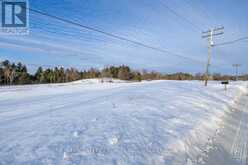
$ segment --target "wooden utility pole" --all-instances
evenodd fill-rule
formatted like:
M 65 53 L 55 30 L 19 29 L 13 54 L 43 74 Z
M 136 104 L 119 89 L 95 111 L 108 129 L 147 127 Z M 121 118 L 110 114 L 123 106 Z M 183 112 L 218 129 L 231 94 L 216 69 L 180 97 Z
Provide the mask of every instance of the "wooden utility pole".
M 205 80 L 205 86 L 209 85 L 208 84 L 209 76 L 209 68 L 211 64 L 212 48 L 213 47 L 214 47 L 213 37 L 216 36 L 224 34 L 223 29 L 224 31 L 224 27 L 217 27 L 219 28 L 214 28 L 204 32 L 202 32 L 202 38 L 207 38 L 208 40 L 208 58 L 206 67 Z
M 241 67 L 241 64 L 234 64 L 232 65 L 236 70 L 235 69 L 236 73 L 236 81 L 238 81 L 238 68 Z

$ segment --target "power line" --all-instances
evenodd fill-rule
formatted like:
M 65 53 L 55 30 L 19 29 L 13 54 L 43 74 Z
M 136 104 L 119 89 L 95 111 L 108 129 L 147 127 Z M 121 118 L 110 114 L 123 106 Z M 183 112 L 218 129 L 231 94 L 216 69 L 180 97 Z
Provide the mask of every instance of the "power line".
M 196 29 L 198 30 L 196 31 L 202 31 L 202 28 L 199 26 L 195 24 L 191 21 L 185 17 L 180 15 L 181 14 L 179 14 L 174 10 L 171 8 L 166 4 L 165 3 L 163 0 L 160 0 L 161 4 L 172 13 L 179 18 L 183 20 L 194 27 Z
M 218 44 L 213 45 L 216 47 L 217 46 L 222 46 L 231 44 L 235 44 L 236 43 L 244 40 L 248 40 L 248 37 L 243 37 L 230 41 L 225 42 Z
M 80 27 L 88 30 L 100 33 L 106 35 L 110 37 L 124 41 L 140 46 L 156 51 L 161 52 L 159 53 L 164 53 L 179 57 L 188 60 L 193 61 L 199 63 L 199 62 L 202 63 L 204 62 L 188 57 L 184 56 L 180 54 L 166 50 L 156 47 L 146 44 L 145 44 L 141 42 L 132 40 L 115 34 L 100 30 L 96 28 L 84 25 L 77 22 L 76 22 L 69 20 L 53 15 L 37 10 L 36 9 L 28 8 L 31 11 L 38 14 L 55 19 L 65 23 Z
M 80 54 L 85 55 L 90 55 L 97 56 L 97 54 L 85 52 L 83 51 L 79 51 L 74 53 L 62 54 L 60 53 L 63 51 L 59 50 L 61 51 L 57 53 L 55 52 L 56 53 L 50 52 L 48 51 L 47 55 L 53 54 L 57 54 L 58 56 L 65 57 L 79 57 L 76 59 L 79 59 L 81 61 L 87 61 L 91 59 L 89 58 L 85 58 L 79 55 L 82 55 Z M 43 51 L 44 51 L 47 49 L 43 48 L 39 48 Z M 31 40 L 29 43 L 33 43 Z M 57 46 L 53 47 L 53 49 L 57 48 L 55 47 Z M 16 44 L 13 45 L 16 46 Z M 10 44 L 12 44 L 11 42 Z
M 213 15 L 204 8 L 205 7 L 203 3 L 200 3 L 204 1 L 202 1 L 198 1 L 197 11 L 201 11 L 196 13 L 199 14 L 201 14 L 201 19 L 205 21 L 208 20 L 208 23 L 205 22 L 205 26 L 206 25 L 208 24 L 209 26 L 209 21 L 214 23 L 215 24 L 219 24 L 216 22 L 217 21 L 213 19 Z M 194 8 L 195 10 L 195 7 L 193 7 L 194 5 L 192 4 L 192 0 L 184 0 L 183 2 L 189 6 L 193 9 Z M 212 19 L 210 20 L 209 18 L 211 17 Z
M 42 29 L 45 30 L 51 33 L 58 34 L 60 34 L 54 31 L 50 31 L 46 29 Z M 226 67 L 222 67 L 217 65 L 212 65 L 213 67 L 218 68 L 224 68 Z M 72 34 L 63 33 L 63 35 L 65 35 L 69 36 Z M 202 61 L 194 60 L 194 62 L 198 62 L 203 63 Z M 78 55 L 73 55 L 76 56 L 80 56 Z M 93 54 L 91 55 L 95 55 L 97 54 Z M 71 35 L 74 36 L 75 38 L 75 35 Z M 93 38 L 96 39 L 98 38 Z M 87 54 L 87 53 L 83 53 L 86 54 Z M 172 65 L 175 66 L 177 65 Z M 89 54 L 90 53 L 88 53 L 88 54 Z M 171 67 L 171 66 L 170 65 L 170 67 Z
M 86 29 L 92 31 L 100 33 L 113 38 L 128 42 L 146 48 L 162 53 L 164 53 L 168 55 L 171 55 L 182 58 L 183 59 L 199 63 L 203 63 L 204 62 L 188 57 L 184 56 L 180 54 L 170 51 L 156 47 L 146 44 L 145 44 L 141 42 L 129 39 L 125 37 L 120 36 L 112 33 L 97 29 L 97 28 L 92 27 L 81 24 L 80 23 L 69 20 L 53 15 L 47 13 L 42 11 L 30 8 L 25 8 L 33 12 L 44 16 L 49 17 L 68 24 Z M 217 65 L 216 67 L 218 67 Z M 3 0 L 0 0 L 1 1 Z

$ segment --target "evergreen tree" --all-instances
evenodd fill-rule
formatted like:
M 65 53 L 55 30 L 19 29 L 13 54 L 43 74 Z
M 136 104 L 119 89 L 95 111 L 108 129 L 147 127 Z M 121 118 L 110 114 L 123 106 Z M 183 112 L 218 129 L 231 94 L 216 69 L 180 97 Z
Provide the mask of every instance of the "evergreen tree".
M 43 69 L 42 67 L 39 67 L 36 72 L 35 74 L 35 78 L 38 84 L 39 83 L 44 83 Z
M 131 71 L 129 67 L 125 66 L 121 66 L 119 69 L 118 74 L 118 78 L 122 80 L 130 80 L 131 78 Z

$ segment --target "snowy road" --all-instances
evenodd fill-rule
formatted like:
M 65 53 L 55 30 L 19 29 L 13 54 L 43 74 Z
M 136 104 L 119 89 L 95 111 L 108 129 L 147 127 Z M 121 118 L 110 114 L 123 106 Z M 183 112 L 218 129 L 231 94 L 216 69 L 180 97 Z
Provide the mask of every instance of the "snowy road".
M 206 164 L 209 165 L 248 165 L 248 96 L 244 96 L 240 101 L 240 105 L 229 114 L 225 119 L 221 130 L 219 136 L 217 136 L 212 146 L 212 148 L 211 152 L 207 155 L 206 160 Z
M 0 87 L 0 165 L 56 165 L 71 164 L 94 165 L 149 165 L 194 164 L 199 154 L 203 152 L 209 142 L 209 138 L 214 135 L 222 122 L 222 118 L 247 90 L 242 83 L 230 85 L 227 93 L 219 83 L 211 82 L 208 88 L 204 87 L 200 81 L 160 81 L 136 83 L 100 83 L 96 80 L 87 80 L 77 82 L 65 84 Z M 237 157 L 243 159 L 240 152 L 236 154 L 236 148 L 244 144 L 235 143 L 233 150 Z M 245 137 L 238 134 L 236 140 Z M 244 125 L 243 121 L 239 130 L 243 130 Z M 246 134 L 244 131 L 239 134 Z

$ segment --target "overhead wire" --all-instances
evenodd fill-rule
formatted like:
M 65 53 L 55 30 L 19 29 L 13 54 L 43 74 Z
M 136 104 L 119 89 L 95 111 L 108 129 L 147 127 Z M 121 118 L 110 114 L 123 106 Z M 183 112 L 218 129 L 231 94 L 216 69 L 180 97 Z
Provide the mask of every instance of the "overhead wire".
M 103 34 L 110 37 L 124 41 L 146 48 L 156 51 L 161 53 L 178 57 L 192 62 L 201 63 L 205 63 L 199 60 L 188 57 L 181 54 L 164 49 L 157 47 L 156 47 L 152 45 L 146 44 L 142 42 L 130 39 L 126 37 L 120 36 L 116 34 L 97 29 L 97 28 L 81 24 L 82 23 L 75 22 L 58 16 L 52 15 L 48 13 L 36 9 L 30 8 L 28 7 L 27 9 L 32 12 L 44 16 L 54 19 L 55 19 L 64 23 L 79 27 L 92 31 Z M 175 11 L 169 8 L 171 12 L 172 12 L 180 17 Z M 195 26 L 199 31 L 200 27 L 196 26 Z M 182 17 L 181 17 L 182 19 L 187 20 L 186 18 Z M 189 20 L 186 22 L 190 23 L 190 21 Z M 218 67 L 220 66 L 216 66 L 214 67 Z M 191 23 L 193 26 L 194 24 Z
M 96 28 L 84 25 L 80 23 L 65 19 L 66 18 L 63 18 L 43 12 L 42 11 L 30 8 L 29 9 L 29 10 L 35 13 L 48 17 L 58 20 L 62 22 L 76 26 L 92 31 L 100 33 L 110 37 L 114 38 L 131 43 L 139 46 L 153 50 L 164 54 L 176 56 L 183 59 L 199 63 L 205 63 L 203 62 L 186 56 L 180 55 L 182 54 L 177 53 L 167 50 L 163 49 L 150 45 L 137 41 L 121 36 L 108 32 L 101 30 L 100 30 Z
M 191 25 L 194 29 L 200 32 L 202 31 L 202 28 L 201 27 L 190 20 L 188 18 L 181 15 L 175 10 L 167 5 L 164 0 L 160 0 L 161 3 L 163 7 L 164 7 L 173 14 L 182 20 L 186 22 Z
M 222 46 L 227 45 L 234 44 L 241 41 L 247 40 L 248 42 L 248 37 L 242 37 L 234 40 L 221 43 L 213 45 L 216 47 L 217 46 Z

